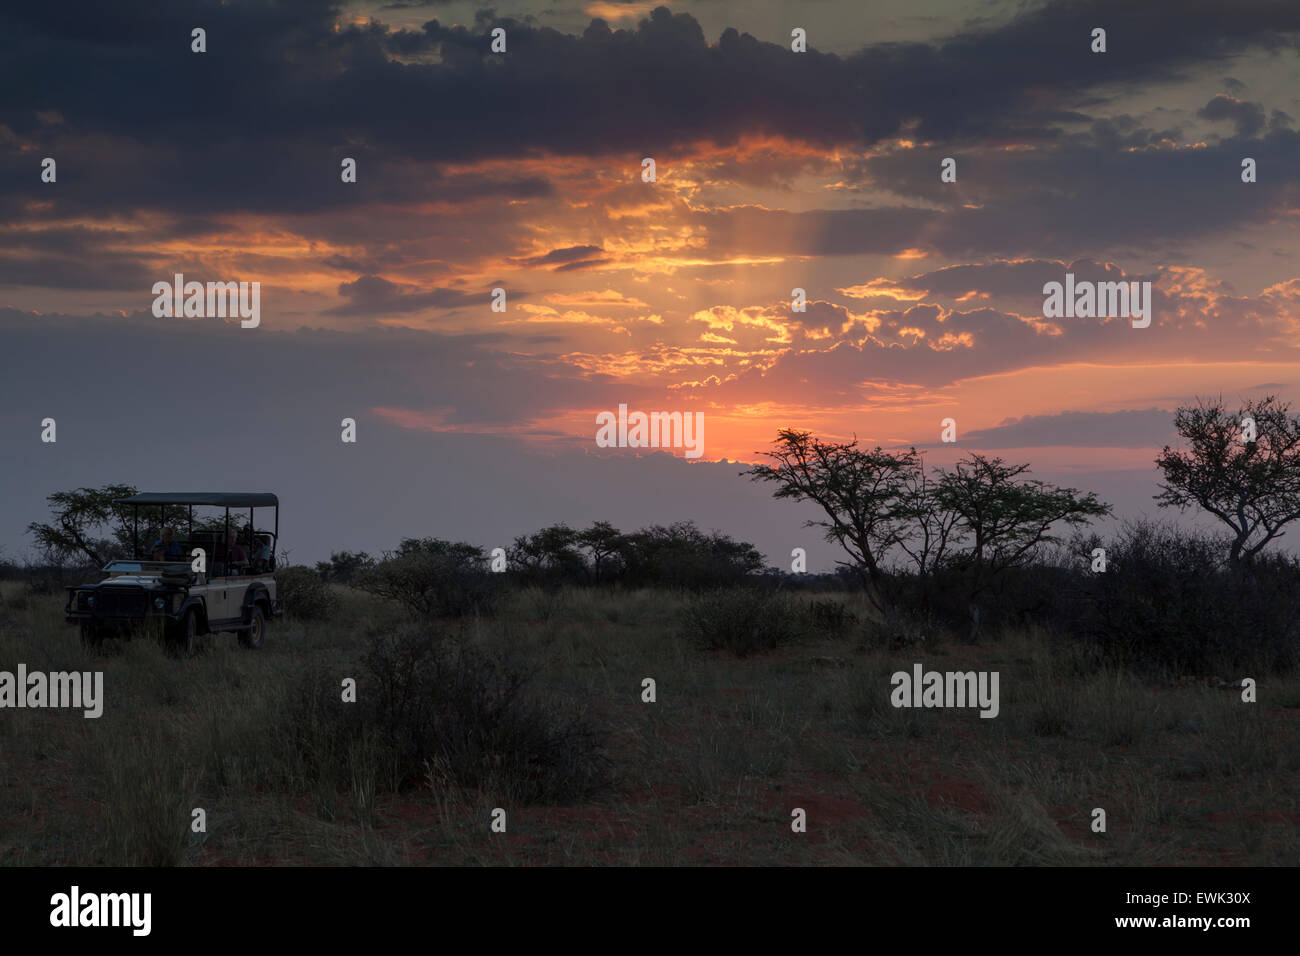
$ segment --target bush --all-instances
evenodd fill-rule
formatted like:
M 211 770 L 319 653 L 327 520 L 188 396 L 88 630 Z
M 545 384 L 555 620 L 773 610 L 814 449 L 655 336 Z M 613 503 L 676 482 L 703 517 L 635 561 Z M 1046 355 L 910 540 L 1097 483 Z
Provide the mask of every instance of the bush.
M 949 633 L 970 641 L 980 633 L 1030 626 L 1050 619 L 1059 609 L 1060 595 L 1077 586 L 1081 569 L 1087 569 L 1087 563 L 1044 547 L 1029 563 L 1007 567 L 988 581 L 976 597 L 970 597 L 973 567 L 968 561 L 950 561 L 924 575 L 896 571 L 888 575 L 885 589 L 899 614 L 912 617 L 920 628 L 935 633 Z M 978 608 L 979 626 L 975 629 L 973 613 Z
M 831 599 L 815 600 L 808 605 L 808 616 L 813 628 L 831 635 L 842 635 L 858 623 L 858 618 L 844 603 Z
M 777 647 L 798 640 L 803 635 L 802 616 L 793 598 L 778 592 L 764 592 L 746 588 L 718 589 L 697 597 L 688 604 L 683 614 L 682 625 L 686 635 L 702 648 L 728 650 L 740 656 Z
M 1235 569 L 1224 564 L 1225 543 L 1215 536 L 1194 534 L 1169 526 L 1146 522 L 1132 524 L 1106 546 L 1107 567 L 1105 573 L 1081 573 L 1074 589 L 1058 591 L 1054 622 L 1059 630 L 1097 644 L 1106 660 L 1133 669 L 1164 673 L 1228 677 L 1243 669 L 1280 673 L 1296 666 L 1300 635 L 1300 562 L 1287 555 L 1262 556 L 1248 569 Z
M 554 590 L 566 582 L 581 583 L 589 579 L 584 557 L 578 549 L 580 534 L 561 523 L 541 530 L 533 534 L 517 537 L 507 551 L 508 564 L 516 580 Z
M 328 618 L 337 603 L 335 595 L 317 572 L 305 566 L 297 565 L 279 568 L 275 571 L 276 595 L 286 615 L 301 620 L 316 620 Z
M 358 574 L 355 585 L 362 590 L 399 603 L 413 616 L 420 618 L 445 618 L 492 612 L 499 598 L 499 591 L 487 566 L 487 560 L 481 549 L 471 545 L 432 539 L 405 539 L 396 553 L 387 554 L 382 562 Z
M 464 647 L 450 647 L 427 628 L 375 634 L 364 656 L 357 704 L 339 706 L 336 691 L 321 691 L 333 681 L 312 680 L 298 696 L 292 722 L 299 734 L 310 775 L 332 778 L 337 785 L 348 786 L 346 754 L 373 750 L 378 754 L 376 775 L 395 791 L 428 779 L 491 793 L 494 798 L 553 804 L 583 799 L 608 787 L 611 762 L 605 751 L 605 735 L 579 711 L 564 711 L 532 690 L 532 675 L 502 660 Z
M 361 573 L 374 567 L 376 561 L 365 551 L 355 553 L 343 551 L 341 552 L 332 552 L 329 561 L 316 563 L 316 571 L 324 581 L 345 584 L 350 584 Z
M 26 563 L 19 573 L 20 577 L 24 580 L 27 594 L 34 596 L 43 596 L 62 593 L 65 586 L 99 581 L 105 577 L 100 567 L 96 566 L 82 558 L 73 562 L 49 562 L 41 564 Z
M 738 541 L 718 532 L 705 533 L 688 521 L 665 526 L 654 526 L 620 537 L 618 545 L 618 555 L 622 566 L 621 581 L 632 586 L 658 585 L 696 590 L 738 585 L 762 571 L 764 564 L 762 555 L 753 544 Z
M 356 745 L 374 737 L 363 714 L 364 704 L 345 702 L 341 699 L 339 679 L 335 670 L 317 661 L 312 661 L 286 696 L 281 723 L 285 745 L 284 759 L 290 786 L 309 791 L 347 784 L 351 771 L 349 755 L 362 749 Z
M 26 594 L 30 596 L 47 596 L 57 593 L 63 586 L 60 574 L 43 572 L 28 572 L 26 583 Z

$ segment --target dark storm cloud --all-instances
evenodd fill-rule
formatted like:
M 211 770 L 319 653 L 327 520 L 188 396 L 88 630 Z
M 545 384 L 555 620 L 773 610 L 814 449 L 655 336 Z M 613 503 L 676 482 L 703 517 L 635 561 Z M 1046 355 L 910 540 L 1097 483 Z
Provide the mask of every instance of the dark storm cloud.
M 353 275 L 385 272 L 411 256 L 394 242 L 395 216 L 373 218 L 387 233 L 346 218 L 374 208 L 552 197 L 559 189 L 544 170 L 517 177 L 448 167 L 445 161 L 554 154 L 672 159 L 673 150 L 705 140 L 726 145 L 749 133 L 789 137 L 821 147 L 871 142 L 900 133 L 939 145 L 877 156 L 848 175 L 927 205 L 793 212 L 747 208 L 692 211 L 713 255 L 888 255 L 910 247 L 950 256 L 1072 255 L 1130 244 L 1143 250 L 1270 219 L 1295 205 L 1300 142 L 1286 113 L 1221 95 L 1201 109 L 1203 119 L 1231 124 L 1232 134 L 1194 151 L 1150 148 L 1181 137 L 1180 128 L 1147 127 L 1130 115 L 1091 117 L 1113 95 L 1222 63 L 1248 50 L 1294 47 L 1300 5 L 1245 1 L 1223 10 L 1209 2 L 1050 4 L 992 29 L 963 32 L 941 43 L 869 43 L 853 55 L 800 54 L 728 28 L 712 46 L 693 17 L 660 8 L 633 28 L 614 30 L 598 19 L 577 36 L 484 12 L 470 28 L 430 21 L 417 31 L 341 23 L 343 8 L 323 0 L 247 3 L 70 0 L 56 5 L 9 5 L 0 11 L 0 223 L 164 213 L 154 238 L 209 236 L 234 214 L 291 215 L 296 234 L 366 248 L 347 257 Z M 77 254 L 48 249 L 27 261 L 0 252 L 0 283 L 115 289 L 136 286 L 147 271 L 98 232 Z M 497 254 L 515 206 L 476 219 L 465 246 L 445 245 L 425 259 Z M 787 181 L 798 169 L 736 171 L 722 158 L 719 175 L 732 181 Z M 503 57 L 487 52 L 488 23 L 507 27 L 510 53 Z M 535 265 L 567 272 L 601 267 L 609 260 L 593 257 Z M 1243 190 L 1237 174 L 1243 154 L 1259 161 L 1260 181 Z M 1108 54 L 1087 51 L 1091 27 L 1111 23 Z M 58 185 L 39 183 L 39 160 L 49 154 L 59 161 Z M 938 161 L 958 156 L 959 183 L 939 183 Z M 208 32 L 208 53 L 190 53 L 190 29 L 200 23 Z M 409 312 L 438 302 L 397 295 L 385 304 Z M 342 158 L 358 160 L 358 182 L 340 182 Z M 986 148 L 1002 142 L 1036 147 L 1007 153 Z M 410 237 L 430 230 L 406 223 Z
M 531 358 L 512 353 L 501 334 L 446 335 L 401 328 L 372 328 L 353 334 L 306 328 L 294 331 L 246 330 L 220 320 L 168 320 L 137 313 L 124 319 L 30 314 L 0 307 L 0 338 L 5 342 L 6 376 L 0 376 L 0 396 L 12 410 L 16 396 L 29 395 L 18 403 L 22 407 L 46 401 L 83 405 L 96 393 L 111 394 L 114 408 L 147 407 L 180 420 L 204 421 L 211 413 L 203 384 L 182 382 L 163 410 L 159 405 L 157 369 L 188 369 L 199 361 L 203 368 L 221 369 L 231 390 L 257 396 L 269 408 L 349 408 L 396 407 L 422 412 L 436 409 L 448 425 L 518 425 L 558 410 L 576 407 L 609 407 L 656 392 L 623 383 L 602 384 L 570 373 L 543 358 Z M 52 356 L 58 356 L 59 378 L 67 387 L 53 393 L 44 385 Z M 363 295 L 382 295 L 377 285 L 359 280 Z M 488 297 L 475 297 L 487 309 Z
M 120 292 L 148 290 L 159 277 L 158 270 L 150 267 L 134 256 L 108 253 L 100 251 L 89 260 L 73 257 L 10 258 L 0 254 L 0 286 L 29 286 L 70 290 L 99 290 Z
M 1203 119 L 1214 120 L 1228 120 L 1234 124 L 1238 137 L 1253 137 L 1265 126 L 1265 113 L 1263 107 L 1257 103 L 1244 101 L 1220 93 L 1198 111 L 1197 115 Z
M 157 279 L 156 270 L 135 253 L 121 250 L 130 237 L 117 229 L 93 230 L 82 227 L 47 228 L 34 233 L 0 230 L 0 286 L 33 286 L 75 289 L 139 290 L 149 288 Z
M 893 207 L 797 212 L 748 206 L 701 213 L 712 251 L 778 255 L 892 254 L 913 247 L 948 256 L 1075 255 L 1082 249 L 1111 249 L 1124 245 L 1149 251 L 1153 242 L 1175 242 L 1274 219 L 1296 205 L 1300 171 L 1300 135 L 1276 122 L 1258 138 L 1229 137 L 1201 149 L 1142 149 L 1169 132 L 1109 121 L 1052 148 L 1006 153 L 965 155 L 949 146 L 899 151 L 872 160 L 864 166 L 868 181 L 943 208 Z M 1240 162 L 1249 155 L 1270 175 L 1243 189 Z M 956 154 L 959 182 L 945 185 L 938 176 L 942 158 Z
M 551 271 L 558 272 L 571 272 L 598 268 L 613 262 L 613 258 L 596 258 L 564 264 L 556 267 Z
M 1173 413 L 1166 409 L 1153 408 L 1112 412 L 1083 412 L 1069 411 L 1058 414 L 1027 416 L 1009 420 L 991 428 L 968 431 L 962 440 L 989 448 L 1016 448 L 1046 446 L 1137 448 L 1159 447 L 1174 439 Z
M 130 0 L 106 6 L 91 0 L 71 0 L 60 4 L 7 4 L 0 19 L 0 121 L 22 137 L 68 149 L 84 168 L 69 170 L 68 185 L 105 186 L 124 203 L 155 204 L 175 209 L 181 190 L 202 182 L 231 208 L 290 208 L 366 200 L 385 185 L 363 176 L 353 190 L 338 190 L 338 160 L 354 142 L 373 150 L 374 163 L 511 156 L 532 150 L 591 156 L 662 150 L 703 139 L 725 144 L 748 132 L 782 135 L 822 145 L 876 141 L 916 118 L 924 140 L 984 139 L 1020 125 L 1026 135 L 1056 135 L 1036 120 L 1076 108 L 1084 90 L 1165 79 L 1206 61 L 1222 61 L 1249 48 L 1277 49 L 1294 43 L 1300 7 L 1292 4 L 1102 0 L 1085 6 L 1049 4 L 990 31 L 962 33 L 941 44 L 868 44 L 854 55 L 799 54 L 728 28 L 711 47 L 694 18 L 660 8 L 634 28 L 614 31 L 597 19 L 579 37 L 505 18 L 510 54 L 491 56 L 485 29 L 426 23 L 421 31 L 388 32 L 379 24 L 335 26 L 341 10 L 324 0 L 220 4 L 199 0 L 165 4 Z M 1088 32 L 1100 21 L 1113 23 L 1108 54 L 1089 53 Z M 395 63 L 389 52 L 438 52 L 441 63 Z M 190 29 L 200 23 L 208 30 L 208 53 L 190 53 Z M 27 169 L 32 157 L 6 152 L 4 172 Z M 65 123 L 42 128 L 37 112 L 57 111 Z M 86 137 L 112 136 L 101 156 Z M 91 172 L 108 161 L 111 179 Z
M 176 142 L 152 143 L 118 137 L 107 140 L 85 136 L 76 128 L 34 136 L 41 145 L 36 154 L 0 144 L 0 220 L 19 221 L 49 217 L 28 207 L 30 200 L 51 200 L 60 214 L 103 217 L 124 211 L 155 210 L 174 216 L 210 218 L 238 212 L 308 214 L 361 207 L 371 204 L 462 203 L 497 197 L 509 200 L 543 198 L 555 194 L 552 184 L 540 176 L 504 177 L 467 173 L 451 176 L 402 156 L 383 153 L 369 147 L 307 141 L 314 134 L 302 133 L 302 139 L 283 139 L 280 131 L 247 130 L 245 139 L 227 140 L 223 131 L 237 132 L 231 122 L 215 121 L 209 135 L 190 137 L 179 133 Z M 57 160 L 58 184 L 40 183 L 42 157 Z M 357 160 L 357 182 L 343 184 L 341 164 L 344 157 Z
M 364 275 L 351 282 L 341 283 L 338 289 L 340 295 L 348 300 L 347 304 L 328 310 L 326 314 L 366 316 L 380 318 L 388 314 L 407 314 L 434 308 L 445 309 L 472 306 L 478 306 L 486 310 L 491 304 L 488 290 L 474 292 L 452 289 L 421 290 L 413 286 L 397 284 L 379 276 Z M 525 297 L 526 293 L 516 292 L 515 298 Z
M 583 260 L 588 260 L 594 258 L 604 250 L 599 246 L 589 245 L 580 245 L 552 250 L 542 255 L 519 258 L 508 260 L 513 264 L 530 267 L 561 265 L 570 264 Z

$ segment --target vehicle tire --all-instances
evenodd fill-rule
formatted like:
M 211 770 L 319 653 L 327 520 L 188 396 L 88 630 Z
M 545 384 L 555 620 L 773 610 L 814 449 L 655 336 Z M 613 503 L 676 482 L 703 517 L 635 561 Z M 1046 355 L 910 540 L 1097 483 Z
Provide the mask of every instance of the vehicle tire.
M 174 632 L 172 643 L 175 655 L 185 657 L 195 657 L 201 649 L 201 636 L 199 632 L 199 622 L 198 613 L 191 609 L 186 611 Z
M 266 636 L 267 623 L 264 611 L 261 605 L 254 605 L 251 612 L 249 627 L 238 632 L 239 641 L 242 646 L 248 649 L 258 649 L 262 647 Z
M 104 639 L 103 633 L 94 624 L 82 622 L 80 626 L 80 637 L 83 648 L 90 651 L 97 651 L 101 646 Z

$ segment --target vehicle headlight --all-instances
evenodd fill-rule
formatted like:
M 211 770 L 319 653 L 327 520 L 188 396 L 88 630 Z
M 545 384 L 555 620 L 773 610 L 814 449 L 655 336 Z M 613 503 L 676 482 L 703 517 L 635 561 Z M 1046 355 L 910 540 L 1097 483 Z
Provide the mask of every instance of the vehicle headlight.
M 96 603 L 95 595 L 90 595 L 86 597 L 86 606 L 90 608 L 94 607 Z
M 162 597 L 156 597 L 153 603 L 156 610 L 163 611 L 166 606 L 166 600 Z

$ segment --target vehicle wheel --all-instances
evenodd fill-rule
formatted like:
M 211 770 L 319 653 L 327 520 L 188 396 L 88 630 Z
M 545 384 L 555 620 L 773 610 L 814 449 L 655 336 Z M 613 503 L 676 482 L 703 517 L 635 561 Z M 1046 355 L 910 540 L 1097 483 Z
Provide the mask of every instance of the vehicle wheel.
M 172 643 L 173 651 L 177 656 L 194 657 L 200 650 L 200 640 L 198 616 L 194 610 L 189 610 L 184 615 L 173 633 Z
M 82 623 L 80 626 L 80 637 L 83 648 L 93 651 L 100 648 L 104 639 L 102 632 L 95 625 L 88 623 Z
M 238 632 L 239 640 L 242 646 L 249 649 L 257 649 L 261 648 L 265 640 L 267 624 L 263 608 L 259 605 L 254 605 L 251 614 L 251 623 L 249 627 Z

